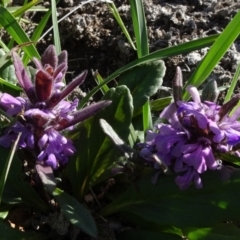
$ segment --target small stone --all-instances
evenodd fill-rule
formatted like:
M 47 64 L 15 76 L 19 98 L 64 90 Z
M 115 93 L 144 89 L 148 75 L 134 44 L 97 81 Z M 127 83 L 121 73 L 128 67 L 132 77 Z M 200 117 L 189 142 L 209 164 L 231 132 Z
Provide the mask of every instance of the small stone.
M 195 65 L 200 61 L 201 61 L 202 58 L 200 54 L 196 52 L 191 52 L 193 53 L 188 54 L 186 59 L 187 63 L 189 66 L 193 66 Z

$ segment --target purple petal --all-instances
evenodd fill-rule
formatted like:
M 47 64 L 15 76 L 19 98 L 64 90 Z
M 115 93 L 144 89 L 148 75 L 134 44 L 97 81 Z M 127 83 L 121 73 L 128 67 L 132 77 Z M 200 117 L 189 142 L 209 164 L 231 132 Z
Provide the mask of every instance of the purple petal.
M 43 68 L 42 64 L 40 60 L 34 57 L 32 60 L 33 61 L 35 65 L 38 70 L 43 70 Z
M 177 116 L 176 111 L 177 110 L 176 107 L 175 103 L 172 103 L 164 109 L 160 115 L 160 118 L 164 118 L 167 119 L 169 123 L 170 123 L 174 126 L 176 125 L 174 124 L 180 125 L 179 120 Z
M 66 63 L 63 63 L 59 65 L 58 66 L 54 72 L 53 77 L 55 81 L 55 82 L 59 82 L 62 81 L 63 78 L 67 70 L 67 66 Z
M 48 134 L 45 133 L 39 140 L 38 143 L 39 148 L 42 149 L 43 149 L 46 144 L 48 141 Z
M 85 71 L 72 80 L 72 82 L 68 84 L 64 90 L 62 92 L 60 96 L 60 98 L 61 100 L 65 98 L 68 95 L 78 86 L 83 83 L 87 75 L 88 71 Z
M 173 81 L 173 94 L 174 102 L 176 105 L 177 101 L 182 100 L 182 94 L 183 80 L 181 68 L 178 66 L 177 66 L 175 75 Z
M 54 118 L 51 114 L 48 114 L 45 112 L 36 108 L 32 108 L 32 109 L 27 110 L 24 114 L 25 119 L 30 123 L 33 123 L 37 125 L 42 127 L 47 123 Z
M 0 138 L 0 145 L 6 148 L 9 148 L 13 142 L 14 141 L 16 140 L 17 136 L 17 134 L 12 134 L 8 135 L 4 135 L 1 137 Z
M 73 112 L 74 119 L 73 117 L 72 121 L 62 123 L 58 130 L 60 130 L 59 131 L 67 128 L 78 123 L 83 121 L 88 118 L 94 115 L 104 108 L 111 104 L 111 101 L 107 100 L 105 101 L 101 101 L 90 105 L 74 113 Z
M 201 104 L 201 101 L 199 93 L 196 87 L 192 85 L 188 85 L 186 88 L 186 89 L 190 94 L 195 103 L 200 104 Z
M 8 114 L 11 116 L 15 115 L 21 112 L 24 108 L 24 104 L 16 98 L 12 96 L 7 93 L 5 93 L 1 95 L 0 100 L 0 104 L 6 112 Z
M 35 89 L 38 100 L 38 101 L 43 102 L 41 101 L 46 101 L 50 98 L 52 91 L 53 85 L 53 81 L 52 76 L 51 76 L 45 71 L 40 70 L 36 73 L 35 82 Z
M 214 133 L 213 141 L 216 143 L 220 143 L 225 137 L 224 131 L 221 130 L 216 122 L 211 121 L 209 122 L 209 126 L 210 130 Z
M 51 154 L 47 157 L 49 158 L 45 161 L 46 165 L 50 166 L 54 169 L 56 169 L 58 165 L 56 158 L 54 154 Z
M 188 151 L 188 153 L 184 154 L 182 158 L 182 161 L 190 166 L 192 166 L 198 173 L 202 173 L 206 171 L 207 169 L 207 167 L 203 153 L 203 149 L 201 145 L 199 145 L 197 149 L 196 149 L 191 152 L 191 150 Z M 195 145 L 197 144 L 192 144 Z M 189 145 L 191 145 L 190 143 Z
M 180 176 L 178 176 L 175 180 L 176 184 L 178 185 L 181 190 L 187 189 L 193 180 L 195 184 L 196 189 L 197 188 L 202 188 L 202 184 L 201 179 L 198 173 L 190 168 L 184 175 Z
M 61 65 L 62 63 L 66 65 L 67 67 L 67 63 L 68 55 L 67 51 L 64 50 L 59 54 L 58 59 L 58 65 Z
M 205 162 L 206 162 L 208 168 L 212 170 L 213 170 L 217 169 L 218 165 L 216 161 L 211 148 L 209 147 L 205 147 L 203 150 L 203 154 L 205 158 Z
M 44 68 L 46 67 L 44 66 L 49 64 L 54 70 L 56 69 L 58 60 L 55 48 L 53 45 L 50 45 L 45 51 L 41 57 L 41 62 Z
M 29 99 L 32 103 L 34 103 L 36 99 L 35 94 L 33 89 L 33 85 L 30 79 L 18 54 L 13 51 L 12 53 L 14 68 L 15 66 L 15 73 L 18 79 L 20 85 L 23 89 L 27 95 Z

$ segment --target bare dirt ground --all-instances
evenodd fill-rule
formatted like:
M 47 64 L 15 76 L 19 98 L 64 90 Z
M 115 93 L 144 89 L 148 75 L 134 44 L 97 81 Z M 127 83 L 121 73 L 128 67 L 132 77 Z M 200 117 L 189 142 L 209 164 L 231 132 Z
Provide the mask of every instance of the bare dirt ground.
M 120 28 L 112 16 L 106 4 L 96 1 L 95 2 L 85 5 L 63 21 L 60 25 L 60 29 L 62 48 L 68 50 L 69 54 L 69 74 L 75 75 L 86 69 L 98 70 L 102 77 L 106 77 L 113 72 L 136 58 L 136 53 L 127 41 Z M 160 49 L 176 45 L 184 42 L 218 33 L 223 30 L 240 8 L 240 1 L 210 0 L 169 0 L 165 1 L 161 0 L 144 0 L 149 39 L 150 52 Z M 205 48 L 186 55 L 181 55 L 166 59 L 165 62 L 167 69 L 163 85 L 170 87 L 174 72 L 177 65 L 182 68 L 184 79 L 187 80 L 199 62 L 207 52 L 209 48 Z M 229 83 L 236 69 L 239 59 L 240 43 L 238 40 L 223 58 L 210 77 L 210 79 L 216 79 L 220 85 L 225 85 Z M 128 1 L 124 0 L 114 0 L 120 14 L 131 36 L 134 36 Z M 74 7 L 78 5 L 80 1 L 66 0 L 61 0 L 58 9 L 59 17 L 63 17 L 67 13 Z M 84 91 L 89 91 L 95 84 L 90 73 L 84 87 Z M 167 88 L 163 88 L 159 96 L 164 96 Z M 48 43 L 52 41 L 51 36 L 45 41 Z
M 82 6 L 59 24 L 62 48 L 69 52 L 69 66 L 67 79 L 70 79 L 86 69 L 90 71 L 85 82 L 82 86 L 82 90 L 87 92 L 96 85 L 90 70 L 97 71 L 105 78 L 119 68 L 137 58 L 136 53 L 131 47 L 111 13 L 106 4 L 99 1 L 95 1 Z M 179 44 L 184 42 L 218 33 L 223 30 L 240 8 L 240 0 L 227 1 L 223 0 L 144 0 L 149 39 L 149 44 L 150 52 Z M 209 48 L 205 48 L 198 51 L 165 59 L 167 69 L 162 88 L 159 95 L 160 97 L 169 94 L 171 83 L 176 66 L 180 66 L 183 72 L 184 80 L 187 80 L 199 62 L 207 52 Z M 235 71 L 240 57 L 240 39 L 231 48 L 221 61 L 209 78 L 217 80 L 219 85 L 226 85 L 230 82 Z M 130 8 L 127 0 L 113 0 L 131 36 L 134 36 L 130 12 Z M 59 19 L 61 18 L 84 1 L 78 0 L 60 0 L 57 11 Z M 37 46 L 41 53 L 48 45 L 53 43 L 52 32 L 39 42 Z M 43 13 L 35 13 L 27 16 L 33 24 L 39 22 Z M 26 31 L 30 34 L 33 29 L 33 25 L 25 25 Z M 20 4 L 24 1 L 15 0 L 12 4 Z M 50 1 L 44 1 L 44 6 L 50 6 Z M 51 20 L 47 26 L 51 27 Z

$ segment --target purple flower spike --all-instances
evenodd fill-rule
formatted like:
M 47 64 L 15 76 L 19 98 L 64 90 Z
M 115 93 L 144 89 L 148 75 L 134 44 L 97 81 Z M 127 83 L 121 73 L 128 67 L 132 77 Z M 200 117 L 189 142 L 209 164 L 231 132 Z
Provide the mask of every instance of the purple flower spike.
M 240 114 L 239 108 L 230 116 L 227 115 L 236 105 L 240 97 L 240 95 L 236 95 L 228 102 L 221 107 L 215 103 L 206 101 L 202 102 L 199 94 L 197 90 L 194 86 L 189 85 L 186 89 L 192 97 L 193 101 L 188 102 L 178 101 L 170 105 L 161 113 L 160 118 L 167 120 L 168 124 L 159 123 L 155 125 L 155 131 L 148 131 L 145 139 L 151 139 L 146 141 L 140 153 L 143 158 L 154 167 L 159 168 L 155 163 L 153 156 L 155 154 L 169 167 L 173 169 L 178 174 L 176 181 L 181 190 L 189 187 L 192 182 L 194 183 L 196 188 L 202 188 L 201 175 L 208 170 L 216 170 L 221 168 L 221 162 L 216 157 L 217 153 L 222 153 L 232 151 L 234 146 L 240 143 L 240 124 L 237 120 Z M 174 81 L 179 82 L 177 78 L 182 78 L 178 68 Z M 180 99 L 178 96 L 176 99 Z
M 65 101 L 64 98 L 69 94 L 85 80 L 87 70 L 77 77 L 66 87 L 62 81 L 67 70 L 67 51 L 62 51 L 58 57 L 54 46 L 49 46 L 41 57 L 41 61 L 34 59 L 37 69 L 34 83 L 32 83 L 19 56 L 13 51 L 13 61 L 15 68 L 16 75 L 20 85 L 26 93 L 26 97 L 14 97 L 6 93 L 0 95 L 0 108 L 12 117 L 16 117 L 16 121 L 13 125 L 6 128 L 4 135 L 0 137 L 0 146 L 9 147 L 16 138 L 19 132 L 22 132 L 19 143 L 19 147 L 34 151 L 37 155 L 37 161 L 52 167 L 53 169 L 57 169 L 59 165 L 63 165 L 67 163 L 69 158 L 76 151 L 71 140 L 63 136 L 61 130 L 71 129 L 78 123 L 92 116 L 111 103 L 110 101 L 103 101 L 91 105 L 77 112 L 78 98 L 71 102 Z

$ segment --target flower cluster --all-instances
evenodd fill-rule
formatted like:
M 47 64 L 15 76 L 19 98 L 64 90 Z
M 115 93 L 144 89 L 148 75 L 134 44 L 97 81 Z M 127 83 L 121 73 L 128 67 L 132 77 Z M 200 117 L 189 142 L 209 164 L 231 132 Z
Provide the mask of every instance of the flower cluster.
M 199 94 L 197 90 L 194 86 L 188 86 L 187 91 L 191 94 L 193 101 L 187 102 L 179 100 L 165 108 L 160 117 L 161 123 L 156 124 L 155 129 L 147 132 L 146 140 L 139 154 L 157 169 L 159 169 L 161 164 L 156 158 L 163 162 L 163 164 L 173 169 L 178 175 L 175 181 L 181 190 L 188 188 L 193 181 L 196 188 L 202 188 L 202 183 L 200 175 L 208 170 L 215 170 L 221 168 L 221 161 L 217 159 L 217 153 L 223 153 L 231 151 L 235 145 L 240 144 L 240 124 L 237 120 L 240 115 L 240 109 L 238 109 L 230 116 L 228 114 L 238 102 L 239 96 L 235 96 L 232 100 L 222 106 L 217 105 L 216 103 L 207 101 L 201 102 Z
M 12 55 L 15 71 L 18 80 L 25 93 L 24 97 L 14 97 L 6 93 L 1 94 L 0 99 L 0 108 L 5 111 L 8 115 L 18 119 L 14 123 L 5 130 L 5 134 L 0 139 L 0 146 L 9 147 L 16 138 L 19 133 L 22 133 L 19 142 L 19 147 L 33 150 L 37 155 L 37 160 L 56 169 L 60 164 L 64 164 L 68 161 L 68 157 L 74 153 L 75 149 L 71 140 L 63 136 L 60 132 L 66 129 L 71 129 L 75 124 L 88 118 L 110 104 L 110 101 L 102 101 L 91 105 L 83 109 L 77 111 L 78 99 L 71 102 L 64 100 L 72 91 L 84 81 L 87 73 L 86 71 L 78 76 L 66 87 L 63 81 L 67 68 L 67 52 L 63 51 L 57 56 L 55 48 L 51 45 L 46 50 L 42 56 L 40 61 L 37 59 L 33 59 L 37 69 L 33 83 L 27 73 L 19 56 L 14 51 Z

